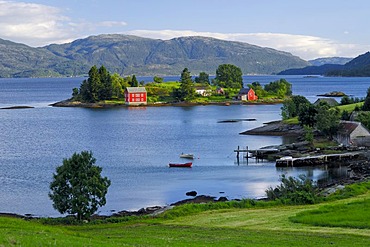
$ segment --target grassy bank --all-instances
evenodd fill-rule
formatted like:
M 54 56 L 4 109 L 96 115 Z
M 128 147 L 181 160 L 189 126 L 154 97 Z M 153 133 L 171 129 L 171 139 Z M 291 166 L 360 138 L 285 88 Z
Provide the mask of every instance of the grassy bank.
M 254 203 L 249 200 L 244 201 L 239 204 L 235 202 L 195 205 L 185 205 L 177 207 L 156 218 L 151 217 L 123 219 L 110 219 L 111 223 L 97 221 L 86 224 L 70 226 L 62 225 L 47 225 L 44 220 L 26 220 L 14 218 L 0 217 L 0 246 L 147 246 L 370 246 L 370 212 L 368 208 L 370 200 L 369 181 L 363 185 L 356 185 L 351 189 L 335 194 L 324 203 L 313 205 L 288 206 L 278 202 L 260 202 Z

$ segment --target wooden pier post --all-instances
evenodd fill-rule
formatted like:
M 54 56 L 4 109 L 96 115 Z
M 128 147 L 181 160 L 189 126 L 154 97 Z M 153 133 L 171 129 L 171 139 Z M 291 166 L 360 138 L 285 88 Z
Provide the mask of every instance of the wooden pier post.
M 239 152 L 240 148 L 238 145 L 237 154 L 237 163 L 239 167 Z
M 247 157 L 246 155 L 247 163 L 248 166 L 249 159 L 249 155 L 248 146 L 246 146 L 246 153 Z

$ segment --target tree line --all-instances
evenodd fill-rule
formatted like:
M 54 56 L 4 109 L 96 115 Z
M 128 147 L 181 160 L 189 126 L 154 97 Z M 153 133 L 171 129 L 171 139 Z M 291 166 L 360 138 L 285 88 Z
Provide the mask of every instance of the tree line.
M 124 89 L 127 87 L 136 87 L 140 84 L 137 80 L 135 75 L 126 77 L 121 77 L 119 74 L 115 73 L 112 76 L 103 65 L 99 68 L 96 66 L 91 67 L 88 74 L 88 79 L 85 79 L 80 86 L 80 88 L 74 88 L 72 93 L 73 99 L 78 101 L 85 102 L 90 102 L 90 103 L 117 98 L 123 98 Z
M 112 99 L 122 99 L 124 96 L 124 91 L 126 87 L 136 87 L 144 84 L 138 82 L 135 75 L 122 77 L 116 73 L 111 75 L 103 65 L 98 69 L 96 65 L 89 70 L 88 77 L 81 83 L 80 88 L 74 88 L 72 94 L 73 100 L 92 103 Z M 243 88 L 243 77 L 242 70 L 237 66 L 230 64 L 223 64 L 218 66 L 215 78 L 210 81 L 209 74 L 202 72 L 193 79 L 187 67 L 181 73 L 178 87 L 172 89 L 171 96 L 175 101 L 191 101 L 197 97 L 195 86 L 213 86 L 221 88 L 236 90 Z M 291 84 L 284 79 L 280 79 L 262 87 L 259 82 L 254 82 L 248 86 L 254 89 L 259 98 L 269 97 L 284 98 L 292 94 Z M 163 78 L 154 75 L 153 83 L 163 83 Z
M 282 119 L 288 119 L 297 117 L 300 125 L 305 127 L 306 130 L 311 132 L 315 129 L 327 136 L 331 137 L 337 133 L 339 126 L 341 120 L 349 120 L 350 113 L 345 111 L 341 112 L 337 107 L 332 107 L 326 102 L 321 102 L 316 105 L 311 103 L 304 96 L 296 95 L 286 100 L 281 108 L 282 112 Z M 363 107 L 356 107 L 354 111 L 358 112 L 355 120 L 360 122 L 370 129 L 370 88 L 368 88 L 366 98 L 365 96 Z M 358 99 L 349 99 L 346 95 L 341 99 L 341 104 L 361 102 Z

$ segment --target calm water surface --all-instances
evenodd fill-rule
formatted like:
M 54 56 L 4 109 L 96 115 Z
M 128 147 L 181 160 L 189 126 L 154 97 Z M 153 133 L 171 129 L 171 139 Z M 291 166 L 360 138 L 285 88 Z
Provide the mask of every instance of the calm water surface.
M 0 110 L 0 212 L 27 213 L 38 215 L 59 216 L 48 197 L 48 187 L 56 167 L 62 164 L 63 158 L 69 158 L 75 151 L 92 150 L 99 166 L 103 167 L 103 174 L 111 179 L 112 183 L 107 196 L 107 204 L 99 211 L 104 214 L 116 210 L 136 210 L 142 207 L 169 204 L 186 198 L 185 193 L 190 190 L 196 190 L 199 194 L 203 194 L 233 198 L 252 198 L 264 196 L 265 189 L 279 183 L 279 175 L 284 174 L 293 175 L 304 174 L 316 180 L 345 174 L 345 169 L 327 170 L 323 168 L 277 169 L 273 163 L 265 162 L 257 163 L 253 160 L 237 165 L 233 150 L 238 146 L 248 146 L 252 149 L 289 141 L 279 137 L 249 136 L 239 135 L 240 132 L 259 126 L 265 122 L 280 119 L 280 105 L 251 106 L 235 105 L 231 106 L 155 107 L 106 109 L 60 108 L 49 107 L 48 104 L 71 97 L 72 88 L 80 85 L 82 78 L 70 78 L 66 79 L 0 79 L 0 107 L 16 105 L 32 105 L 34 109 Z M 317 98 L 316 92 L 342 91 L 357 97 L 364 97 L 370 84 L 369 78 L 314 78 L 290 77 L 294 94 L 304 95 L 312 101 Z M 183 152 L 196 154 L 192 169 L 169 169 L 167 163 L 181 161 L 178 155 Z M 258 81 L 264 84 L 279 78 L 272 76 L 244 77 L 246 83 Z M 218 123 L 221 119 L 254 118 L 258 121 L 246 121 L 234 123 Z M 347 86 L 348 82 L 355 83 L 357 86 Z

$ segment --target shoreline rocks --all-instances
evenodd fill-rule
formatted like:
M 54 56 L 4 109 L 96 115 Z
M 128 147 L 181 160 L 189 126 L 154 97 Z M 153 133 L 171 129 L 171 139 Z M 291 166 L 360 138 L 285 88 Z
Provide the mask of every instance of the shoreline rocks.
M 239 134 L 246 135 L 266 135 L 285 136 L 300 136 L 304 134 L 304 129 L 300 126 L 296 124 L 287 124 L 280 120 L 276 121 L 269 122 L 264 124 L 264 126 L 259 127 L 239 133 Z

